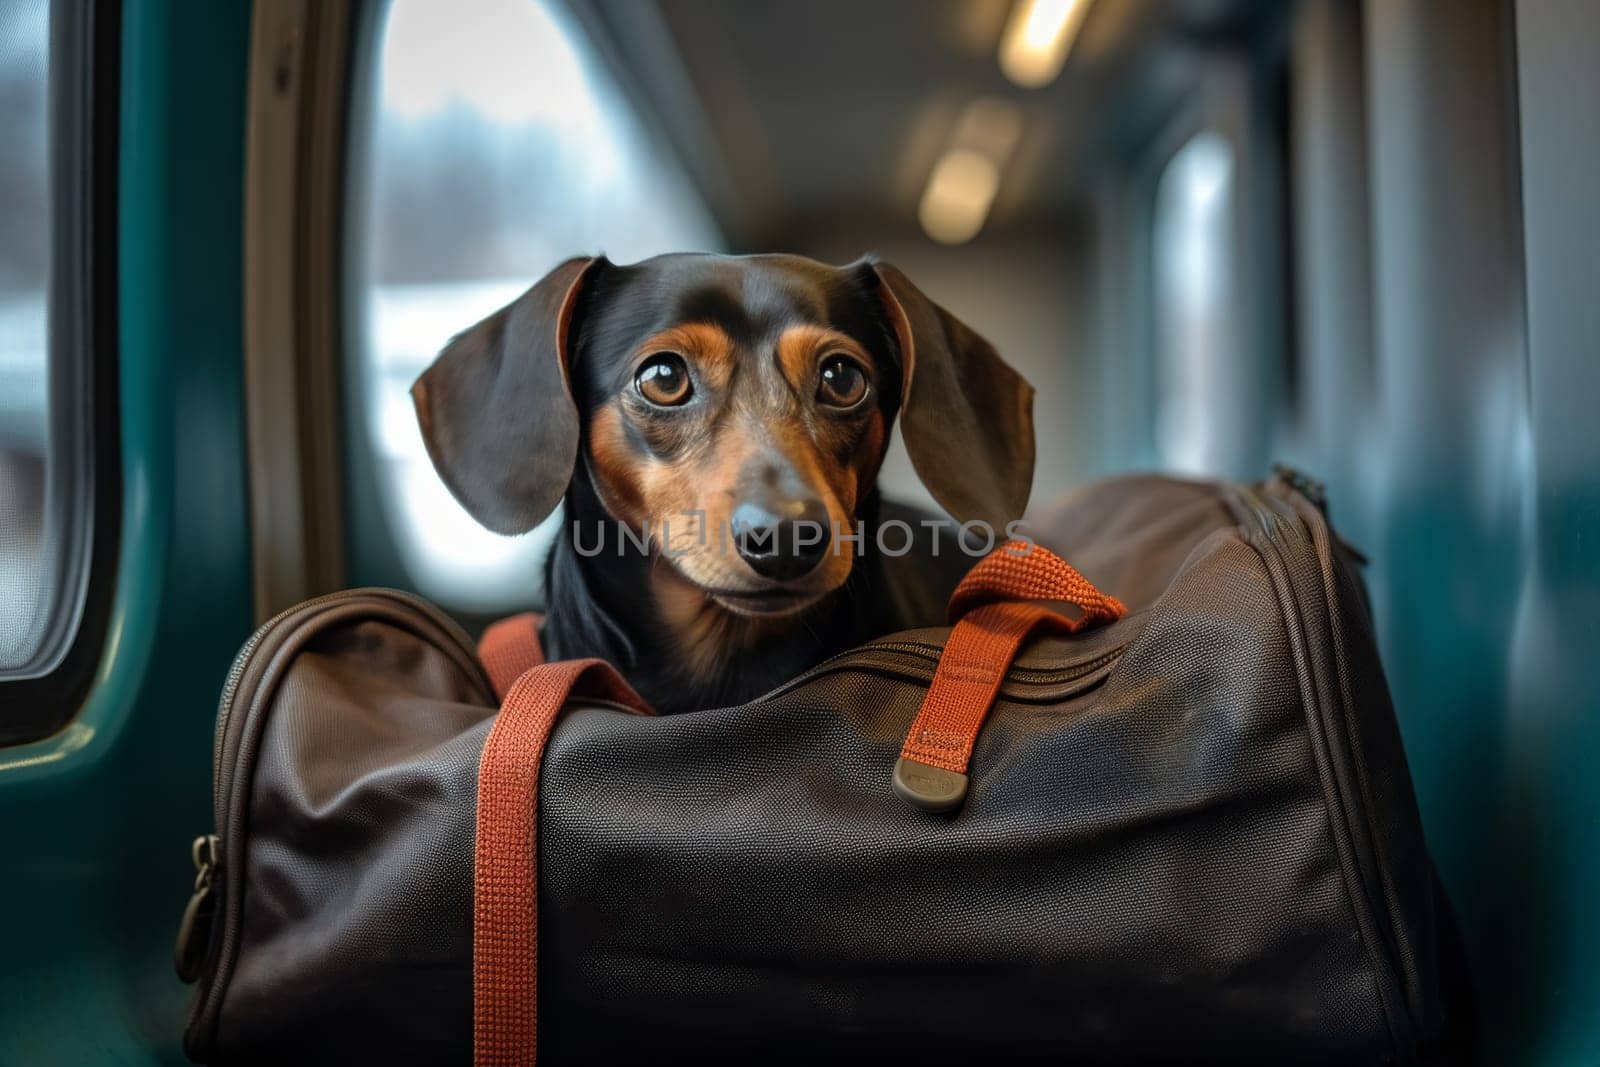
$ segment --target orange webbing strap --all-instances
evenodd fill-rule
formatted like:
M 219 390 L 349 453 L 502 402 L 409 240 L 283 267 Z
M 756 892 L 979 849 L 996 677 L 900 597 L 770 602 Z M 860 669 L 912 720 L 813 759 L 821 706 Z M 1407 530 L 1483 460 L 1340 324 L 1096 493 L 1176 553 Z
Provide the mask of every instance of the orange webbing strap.
M 606 661 L 587 659 L 546 664 L 527 671 L 512 685 L 487 740 L 480 760 L 474 857 L 473 990 L 474 1015 L 474 1064 L 525 1067 L 535 1062 L 537 1027 L 537 805 L 541 757 L 554 725 L 569 698 L 605 700 L 639 714 L 654 713 Z
M 1062 558 L 1039 544 L 1015 539 L 987 556 L 971 569 L 953 592 L 948 607 L 948 618 L 954 624 L 975 607 L 997 601 L 1063 601 L 1077 606 L 1083 614 L 1074 620 L 1061 615 L 1068 633 L 1119 619 L 1126 614 L 1126 608 L 1119 600 L 1102 592 Z
M 976 565 L 953 592 L 948 611 L 954 625 L 918 714 L 909 730 L 894 771 L 894 790 L 917 806 L 944 811 L 959 805 L 966 793 L 966 773 L 976 738 L 1010 667 L 1026 638 L 1042 629 L 1069 633 L 1125 615 L 1123 603 L 1105 594 L 1059 557 L 1035 544 L 1014 540 Z M 1020 602 L 1036 600 L 1065 601 L 1078 607 L 1082 614 L 1073 619 L 1040 605 Z
M 539 635 L 542 616 L 531 612 L 509 617 L 488 625 L 478 643 L 478 655 L 492 683 L 496 697 L 503 701 L 515 681 L 526 671 L 545 662 Z

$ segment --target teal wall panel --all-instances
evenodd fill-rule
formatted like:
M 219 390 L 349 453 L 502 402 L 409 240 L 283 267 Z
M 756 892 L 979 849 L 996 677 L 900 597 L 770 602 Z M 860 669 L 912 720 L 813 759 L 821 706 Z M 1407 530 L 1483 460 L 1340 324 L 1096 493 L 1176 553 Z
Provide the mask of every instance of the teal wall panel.
M 249 4 L 131 0 L 124 6 L 119 215 L 120 376 L 124 511 L 118 582 L 106 651 L 86 706 L 63 732 L 36 744 L 0 750 L 0 912 L 7 926 L 0 946 L 0 1064 L 183 1062 L 179 1042 L 187 993 L 171 969 L 172 936 L 193 875 L 186 845 L 209 826 L 210 738 L 215 699 L 231 657 L 251 628 L 241 375 L 241 228 Z
M 1600 537 L 1600 303 L 1595 256 L 1600 244 L 1600 5 L 1590 0 L 1300 0 L 1291 41 L 1291 161 L 1295 338 L 1282 359 L 1296 367 L 1300 396 L 1268 394 L 1248 417 L 1277 431 L 1257 469 L 1284 460 L 1326 480 L 1334 522 L 1366 555 L 1379 637 L 1432 854 L 1460 916 L 1480 1003 L 1487 1063 L 1600 1064 Z M 1128 199 L 1129 175 L 1110 168 L 1095 203 L 1102 313 L 1089 341 L 1101 381 L 1076 413 L 1102 445 L 1097 474 L 1159 465 L 1150 404 L 1141 398 L 1149 288 L 1138 263 L 1142 204 Z
M 1494 954 L 1484 988 L 1510 1005 L 1506 1051 L 1538 1063 L 1600 1064 L 1600 733 L 1600 424 L 1600 298 L 1596 277 L 1600 227 L 1600 5 L 1590 0 L 1518 0 L 1515 8 L 1520 157 L 1527 316 L 1530 477 L 1523 487 L 1524 564 L 1506 593 L 1512 625 L 1500 763 L 1506 768 L 1494 827 L 1499 891 L 1494 902 Z

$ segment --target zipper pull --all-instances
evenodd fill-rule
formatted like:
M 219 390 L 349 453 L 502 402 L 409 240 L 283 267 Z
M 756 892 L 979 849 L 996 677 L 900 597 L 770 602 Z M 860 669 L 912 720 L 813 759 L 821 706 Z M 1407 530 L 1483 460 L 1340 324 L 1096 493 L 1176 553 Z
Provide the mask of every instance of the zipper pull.
M 193 893 L 184 911 L 176 942 L 174 964 L 178 977 L 187 984 L 198 980 L 205 962 L 212 938 L 212 927 L 217 904 L 213 881 L 221 865 L 220 838 L 214 834 L 206 834 L 196 838 L 190 848 L 197 873 Z
M 1324 483 L 1292 467 L 1278 463 L 1273 469 L 1278 478 L 1299 493 L 1321 513 L 1325 520 L 1331 520 Z M 1344 537 L 1330 529 L 1330 534 L 1342 549 L 1360 566 L 1367 566 L 1370 562 L 1366 554 Z
M 1327 512 L 1326 487 L 1322 482 L 1299 470 L 1284 464 L 1276 464 L 1273 468 L 1274 473 L 1288 485 L 1303 496 L 1326 516 Z

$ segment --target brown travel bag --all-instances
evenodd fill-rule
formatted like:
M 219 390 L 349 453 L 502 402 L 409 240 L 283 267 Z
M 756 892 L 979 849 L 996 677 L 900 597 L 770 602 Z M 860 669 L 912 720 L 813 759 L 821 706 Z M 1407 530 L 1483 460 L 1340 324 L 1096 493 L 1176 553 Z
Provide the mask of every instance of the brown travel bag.
M 657 718 L 601 663 L 540 664 L 526 617 L 490 629 L 481 660 L 470 637 L 435 608 L 405 593 L 361 589 L 312 600 L 266 624 L 240 654 L 223 696 L 217 729 L 216 829 L 195 843 L 199 882 L 180 936 L 178 969 L 198 986 L 185 1044 L 192 1059 L 220 1063 L 385 1059 L 391 1062 L 610 1062 L 643 1052 L 712 1062 L 913 1059 L 925 1063 L 1076 1058 L 1097 1062 L 1461 1062 L 1470 1050 L 1470 1005 L 1453 926 L 1427 852 L 1356 566 L 1297 477 L 1251 487 L 1142 477 L 1099 483 L 1033 523 L 1034 536 L 1061 555 L 1000 548 L 974 570 L 952 601 L 953 626 L 891 635 L 835 658 L 750 704 Z

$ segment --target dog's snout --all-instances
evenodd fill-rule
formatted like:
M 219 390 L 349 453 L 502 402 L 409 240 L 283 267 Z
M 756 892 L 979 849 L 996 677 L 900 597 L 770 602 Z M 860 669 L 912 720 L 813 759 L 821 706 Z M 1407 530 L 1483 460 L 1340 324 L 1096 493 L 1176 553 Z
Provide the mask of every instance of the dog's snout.
M 819 499 L 767 499 L 743 501 L 731 515 L 732 536 L 739 555 L 760 576 L 775 580 L 792 580 L 810 573 L 823 560 L 830 544 L 827 508 Z

